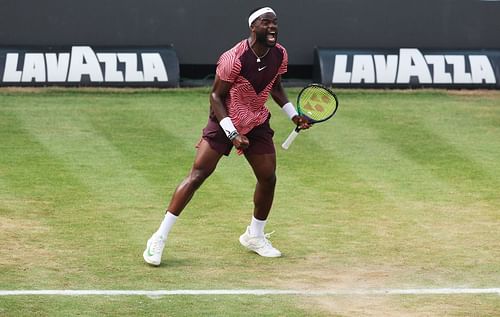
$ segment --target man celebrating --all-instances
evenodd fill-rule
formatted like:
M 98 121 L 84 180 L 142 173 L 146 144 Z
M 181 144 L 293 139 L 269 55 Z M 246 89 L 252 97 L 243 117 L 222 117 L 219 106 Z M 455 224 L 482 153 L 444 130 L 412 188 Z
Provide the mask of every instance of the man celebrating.
M 211 109 L 207 125 L 203 130 L 203 135 L 197 147 L 197 151 L 193 166 L 187 177 L 178 185 L 172 197 L 164 218 L 159 228 L 148 241 L 143 255 L 145 262 L 156 266 L 160 265 L 162 254 L 168 234 L 177 218 L 206 178 L 211 175 L 223 155 L 228 155 L 234 146 L 239 153 L 243 154 L 252 168 L 257 180 L 254 196 L 254 211 L 250 224 L 238 240 L 244 247 L 264 257 L 280 257 L 282 252 L 274 248 L 264 233 L 264 228 L 273 202 L 276 180 L 276 156 L 273 138 L 274 132 L 269 125 L 270 113 L 265 104 L 270 93 L 274 100 L 291 120 L 302 129 L 310 128 L 307 119 L 298 115 L 293 105 L 289 101 L 281 83 L 281 75 L 287 71 L 288 57 L 285 48 L 277 43 L 278 27 L 276 14 L 269 6 L 252 11 L 248 19 L 248 23 L 251 33 L 249 38 L 243 40 L 221 55 L 217 64 L 216 75 L 210 96 Z

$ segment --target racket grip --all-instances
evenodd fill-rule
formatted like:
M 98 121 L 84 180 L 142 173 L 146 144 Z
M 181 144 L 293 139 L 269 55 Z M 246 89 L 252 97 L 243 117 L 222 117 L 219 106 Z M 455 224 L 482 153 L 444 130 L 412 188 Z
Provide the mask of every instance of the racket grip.
M 298 135 L 298 134 L 300 130 L 301 129 L 295 128 L 290 134 L 284 142 L 283 141 L 282 148 L 286 150 L 287 150 L 292 143 Z

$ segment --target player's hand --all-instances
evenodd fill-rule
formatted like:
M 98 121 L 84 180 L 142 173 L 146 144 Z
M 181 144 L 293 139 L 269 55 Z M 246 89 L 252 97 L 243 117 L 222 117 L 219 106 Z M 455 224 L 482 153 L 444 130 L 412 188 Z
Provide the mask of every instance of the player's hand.
M 233 144 L 237 150 L 243 150 L 247 149 L 249 145 L 249 141 L 247 137 L 243 135 L 237 135 L 232 141 Z
M 303 116 L 301 116 L 297 115 L 293 117 L 292 120 L 300 129 L 307 129 L 311 127 L 311 125 L 308 120 L 308 119 Z

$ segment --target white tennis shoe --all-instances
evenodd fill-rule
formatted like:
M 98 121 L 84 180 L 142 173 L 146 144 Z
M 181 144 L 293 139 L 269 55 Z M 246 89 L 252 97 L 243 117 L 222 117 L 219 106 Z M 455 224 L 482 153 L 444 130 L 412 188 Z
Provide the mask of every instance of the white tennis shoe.
M 149 264 L 155 266 L 159 266 L 161 262 L 162 255 L 166 240 L 161 236 L 155 233 L 147 242 L 147 246 L 143 254 L 144 261 Z
M 251 236 L 249 230 L 248 226 L 245 233 L 240 236 L 239 240 L 241 244 L 248 249 L 264 257 L 280 257 L 281 253 L 278 249 L 274 248 L 268 238 L 269 238 L 272 233 L 266 234 L 263 236 Z

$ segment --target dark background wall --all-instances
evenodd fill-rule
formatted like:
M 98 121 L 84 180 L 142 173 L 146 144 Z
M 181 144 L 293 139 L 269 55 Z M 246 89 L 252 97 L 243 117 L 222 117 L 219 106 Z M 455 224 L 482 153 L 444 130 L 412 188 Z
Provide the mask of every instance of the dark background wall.
M 273 7 L 278 14 L 280 30 L 279 40 L 289 50 L 291 68 L 310 67 L 313 62 L 313 50 L 316 46 L 338 48 L 396 48 L 400 47 L 466 49 L 500 48 L 500 2 L 489 0 L 316 0 L 299 1 L 281 0 L 270 1 L 209 0 L 78 0 L 0 0 L 0 45 L 60 45 L 83 44 L 99 46 L 146 45 L 174 44 L 181 66 L 188 72 L 213 66 L 221 53 L 248 35 L 247 16 L 252 9 L 265 5 Z

